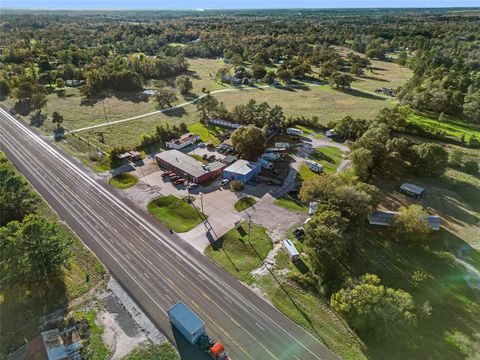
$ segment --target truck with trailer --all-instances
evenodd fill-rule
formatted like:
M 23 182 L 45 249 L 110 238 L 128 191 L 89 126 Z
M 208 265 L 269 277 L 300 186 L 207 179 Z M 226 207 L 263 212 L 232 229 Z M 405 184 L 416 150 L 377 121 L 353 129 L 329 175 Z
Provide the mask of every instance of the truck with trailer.
M 207 353 L 215 360 L 231 360 L 225 350 L 224 346 L 219 342 L 215 342 L 206 334 L 204 321 L 199 317 L 185 304 L 181 300 L 167 310 L 168 317 L 173 326 L 191 343 Z

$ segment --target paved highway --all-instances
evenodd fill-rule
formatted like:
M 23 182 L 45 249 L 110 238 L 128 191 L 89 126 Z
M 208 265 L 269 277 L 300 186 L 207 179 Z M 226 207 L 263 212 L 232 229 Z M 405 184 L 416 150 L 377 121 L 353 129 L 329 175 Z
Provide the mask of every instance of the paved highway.
M 204 355 L 200 354 L 193 348 L 186 345 L 181 335 L 173 331 L 165 311 L 176 302 L 182 299 L 206 322 L 207 334 L 224 343 L 233 360 L 244 359 L 257 360 L 282 359 L 321 360 L 339 359 L 329 349 L 211 261 L 164 227 L 144 210 L 137 207 L 108 186 L 99 182 L 89 170 L 45 141 L 25 125 L 0 108 L 0 147 L 60 216 L 101 260 L 113 275 L 164 333 L 178 346 L 182 359 L 202 359 Z

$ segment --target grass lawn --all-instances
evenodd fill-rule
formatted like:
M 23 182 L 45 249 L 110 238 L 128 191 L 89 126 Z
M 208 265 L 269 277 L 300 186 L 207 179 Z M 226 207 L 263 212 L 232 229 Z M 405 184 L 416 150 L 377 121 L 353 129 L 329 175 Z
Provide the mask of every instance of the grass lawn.
M 304 181 L 315 176 L 317 176 L 319 175 L 311 170 L 310 169 L 307 164 L 303 163 L 298 169 L 298 173 L 297 176 L 301 179 L 299 180 Z
M 172 195 L 162 196 L 151 201 L 148 205 L 148 211 L 159 220 L 174 231 L 179 233 L 189 231 L 197 225 L 201 223 L 207 216 L 203 214 L 201 215 L 190 205 L 187 202 Z
M 342 152 L 339 148 L 331 146 L 324 146 L 316 149 L 316 152 L 311 156 L 314 160 L 323 165 L 324 169 L 324 172 L 328 174 L 335 173 L 342 160 Z
M 219 126 L 204 125 L 198 122 L 189 125 L 188 130 L 193 133 L 198 134 L 203 142 L 210 142 L 216 145 L 220 144 L 222 137 L 225 135 L 226 131 L 225 129 Z
M 465 138 L 465 141 L 468 141 L 473 134 L 478 138 L 480 138 L 480 126 L 471 124 L 467 124 L 461 120 L 445 115 L 443 120 L 441 122 L 434 118 L 425 115 L 413 114 L 408 117 L 408 121 L 410 121 L 420 125 L 429 130 L 436 130 L 445 131 L 447 135 L 456 139 L 460 141 L 462 134 Z
M 262 261 L 259 256 L 263 259 L 273 247 L 271 239 L 267 233 L 265 228 L 259 225 L 251 224 L 251 243 L 256 248 L 256 252 L 249 243 L 248 230 L 248 223 L 243 221 L 238 228 L 233 228 L 217 240 L 214 244 L 209 246 L 205 251 L 206 255 L 211 258 L 238 279 L 251 284 L 253 278 L 250 272 L 261 265 Z
M 255 198 L 247 196 L 238 200 L 234 205 L 235 210 L 240 212 L 256 204 L 257 200 Z
M 312 128 L 301 125 L 295 125 L 294 127 L 299 129 L 303 131 L 304 135 L 309 135 L 315 132 Z
M 274 205 L 282 207 L 292 211 L 301 212 L 308 212 L 309 207 L 303 204 L 297 199 L 287 194 L 278 199 L 274 200 Z
M 151 344 L 143 347 L 138 348 L 134 350 L 121 360 L 180 360 L 179 356 L 174 346 L 169 342 L 165 342 L 159 345 L 155 344 Z
M 119 189 L 125 189 L 133 186 L 137 184 L 138 182 L 138 178 L 131 174 L 127 173 L 121 173 L 113 176 L 108 180 L 109 184 Z
M 103 343 L 102 335 L 104 331 L 103 327 L 98 326 L 95 321 L 96 317 L 96 312 L 92 310 L 90 311 L 78 311 L 74 312 L 73 316 L 77 321 L 84 320 L 88 321 L 89 327 L 89 334 L 81 334 L 82 338 L 84 336 L 88 337 L 88 339 L 81 341 L 84 347 L 83 352 L 87 355 L 86 358 L 94 360 L 102 360 L 107 359 L 109 354 L 109 350 L 107 346 Z

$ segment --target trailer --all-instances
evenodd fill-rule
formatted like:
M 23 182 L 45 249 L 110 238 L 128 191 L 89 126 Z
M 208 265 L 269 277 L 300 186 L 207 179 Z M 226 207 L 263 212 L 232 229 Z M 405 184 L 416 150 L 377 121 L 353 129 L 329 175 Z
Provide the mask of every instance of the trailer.
M 303 130 L 295 128 L 287 128 L 286 132 L 287 132 L 288 135 L 300 136 L 303 135 Z
M 300 258 L 300 254 L 291 240 L 287 239 L 283 241 L 283 246 L 290 260 L 294 262 L 299 260 Z
M 195 344 L 199 340 L 200 336 L 205 335 L 205 325 L 204 321 L 199 318 L 187 305 L 180 301 L 166 311 L 168 315 L 170 321 L 175 327 L 191 344 Z
M 219 342 L 214 342 L 205 332 L 205 322 L 193 312 L 187 305 L 180 301 L 167 310 L 168 317 L 173 326 L 192 344 L 196 346 L 210 355 L 213 360 L 231 360 L 223 345 Z

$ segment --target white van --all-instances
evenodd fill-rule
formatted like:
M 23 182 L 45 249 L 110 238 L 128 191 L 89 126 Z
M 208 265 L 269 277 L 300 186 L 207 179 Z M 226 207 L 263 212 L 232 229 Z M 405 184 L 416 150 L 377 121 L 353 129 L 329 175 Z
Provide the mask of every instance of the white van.
M 309 213 L 308 211 L 309 216 L 313 216 L 317 207 L 318 203 L 319 202 L 313 201 L 309 203 Z
M 320 164 L 316 162 L 309 160 L 306 162 L 311 171 L 316 172 L 314 173 L 319 173 L 323 171 L 323 166 Z

